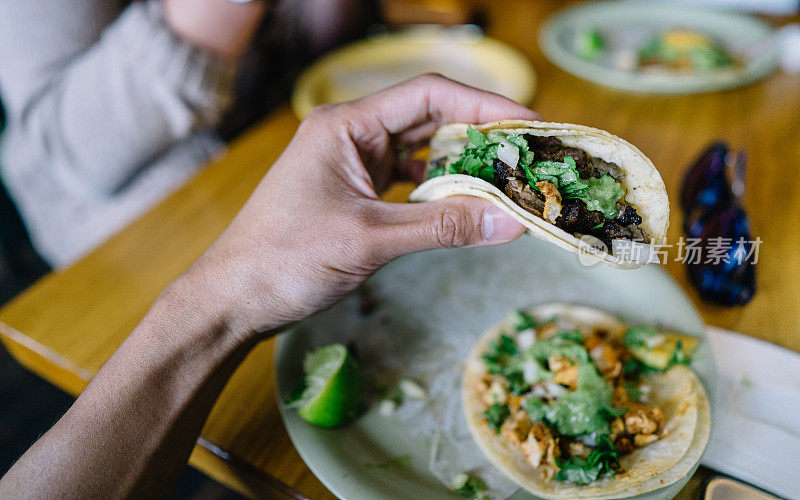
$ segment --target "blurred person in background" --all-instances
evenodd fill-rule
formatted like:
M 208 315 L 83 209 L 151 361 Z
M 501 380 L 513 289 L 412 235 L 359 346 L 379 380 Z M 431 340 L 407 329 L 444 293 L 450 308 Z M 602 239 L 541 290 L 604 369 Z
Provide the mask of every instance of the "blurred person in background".
M 141 1 L 73 0 L 66 2 L 28 0 L 0 2 L 0 99 L 5 109 L 6 125 L 0 145 L 0 164 L 3 184 L 22 216 L 36 251 L 53 267 L 63 267 L 92 249 L 182 184 L 229 140 L 286 98 L 289 85 L 302 62 L 360 31 L 369 18 L 357 0 L 252 1 L 244 3 L 227 0 L 151 0 Z

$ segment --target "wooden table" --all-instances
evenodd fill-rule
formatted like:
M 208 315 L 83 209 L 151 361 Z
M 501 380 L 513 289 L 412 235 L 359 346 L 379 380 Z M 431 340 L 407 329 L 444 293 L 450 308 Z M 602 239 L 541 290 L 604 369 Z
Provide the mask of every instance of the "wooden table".
M 687 291 L 708 323 L 738 331 L 800 351 L 800 306 L 800 177 L 793 177 L 800 163 L 800 77 L 780 74 L 745 88 L 697 96 L 669 97 L 637 96 L 606 89 L 570 76 L 545 61 L 536 41 L 538 22 L 563 3 L 556 1 L 498 0 L 485 2 L 490 34 L 519 49 L 533 61 L 539 75 L 535 107 L 549 120 L 586 124 L 613 132 L 641 148 L 661 171 L 674 204 L 669 237 L 674 243 L 681 235 L 681 214 L 674 203 L 682 172 L 700 150 L 715 138 L 726 138 L 734 147 L 746 149 L 750 157 L 747 201 L 755 235 L 763 238 L 758 269 L 759 290 L 754 300 L 744 307 L 723 310 L 699 301 L 687 282 L 682 264 L 670 260 L 666 268 Z M 76 396 L 143 316 L 160 290 L 196 259 L 229 222 L 294 133 L 299 121 L 284 107 L 230 146 L 228 151 L 183 188 L 90 255 L 68 269 L 48 275 L 0 311 L 2 342 L 23 365 Z M 273 340 L 256 347 L 231 380 L 213 410 L 191 459 L 191 464 L 233 488 L 254 497 L 327 498 L 333 497 L 306 467 L 288 439 L 278 413 L 272 369 Z M 394 186 L 386 196 L 391 201 L 404 201 L 410 186 Z

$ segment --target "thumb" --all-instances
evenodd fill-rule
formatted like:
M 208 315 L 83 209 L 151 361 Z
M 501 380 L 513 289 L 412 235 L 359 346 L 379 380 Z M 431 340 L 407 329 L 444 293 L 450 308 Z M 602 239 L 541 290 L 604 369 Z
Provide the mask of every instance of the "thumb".
M 488 201 L 476 197 L 466 196 L 455 196 L 439 200 L 424 203 L 404 204 L 382 203 L 381 225 L 383 230 L 378 233 L 376 243 L 380 252 L 388 261 L 408 253 L 439 248 L 486 246 L 505 243 L 515 240 L 524 232 L 525 228 L 502 210 Z

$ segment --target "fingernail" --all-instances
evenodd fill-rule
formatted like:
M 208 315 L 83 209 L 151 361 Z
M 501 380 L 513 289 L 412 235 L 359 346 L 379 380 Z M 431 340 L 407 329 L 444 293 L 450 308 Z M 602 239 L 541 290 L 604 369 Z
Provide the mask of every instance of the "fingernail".
M 520 224 L 498 207 L 491 207 L 484 212 L 482 223 L 482 233 L 485 240 L 494 242 L 505 241 L 509 241 L 519 236 L 522 232 L 524 228 Z

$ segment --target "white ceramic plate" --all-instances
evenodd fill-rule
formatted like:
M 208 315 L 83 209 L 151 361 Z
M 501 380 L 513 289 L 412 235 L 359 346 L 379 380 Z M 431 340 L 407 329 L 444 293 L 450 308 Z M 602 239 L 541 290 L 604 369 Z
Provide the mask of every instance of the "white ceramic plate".
M 303 354 L 334 341 L 354 345 L 367 380 L 375 384 L 411 377 L 428 389 L 428 400 L 403 404 L 395 415 L 381 416 L 374 406 L 351 425 L 333 430 L 317 428 L 302 420 L 295 411 L 282 409 L 282 416 L 292 441 L 311 470 L 337 497 L 349 499 L 442 499 L 454 497 L 442 481 L 468 468 L 499 474 L 486 460 L 469 434 L 461 407 L 459 366 L 479 336 L 513 309 L 546 302 L 569 302 L 599 307 L 633 322 L 657 323 L 704 337 L 704 329 L 699 316 L 684 293 L 660 267 L 653 265 L 634 270 L 616 270 L 606 266 L 582 267 L 577 256 L 536 239 L 527 237 L 501 247 L 434 251 L 403 257 L 380 271 L 367 284 L 375 305 L 365 311 L 355 294 L 282 336 L 276 354 L 276 377 L 280 398 L 287 399 L 302 375 Z M 715 369 L 708 343 L 703 341 L 692 363 L 706 387 L 714 387 Z M 672 497 L 688 480 L 688 475 L 683 481 L 650 493 L 649 498 Z M 519 491 L 512 498 L 530 498 L 529 494 Z M 514 493 L 517 487 L 512 484 L 506 493 Z

